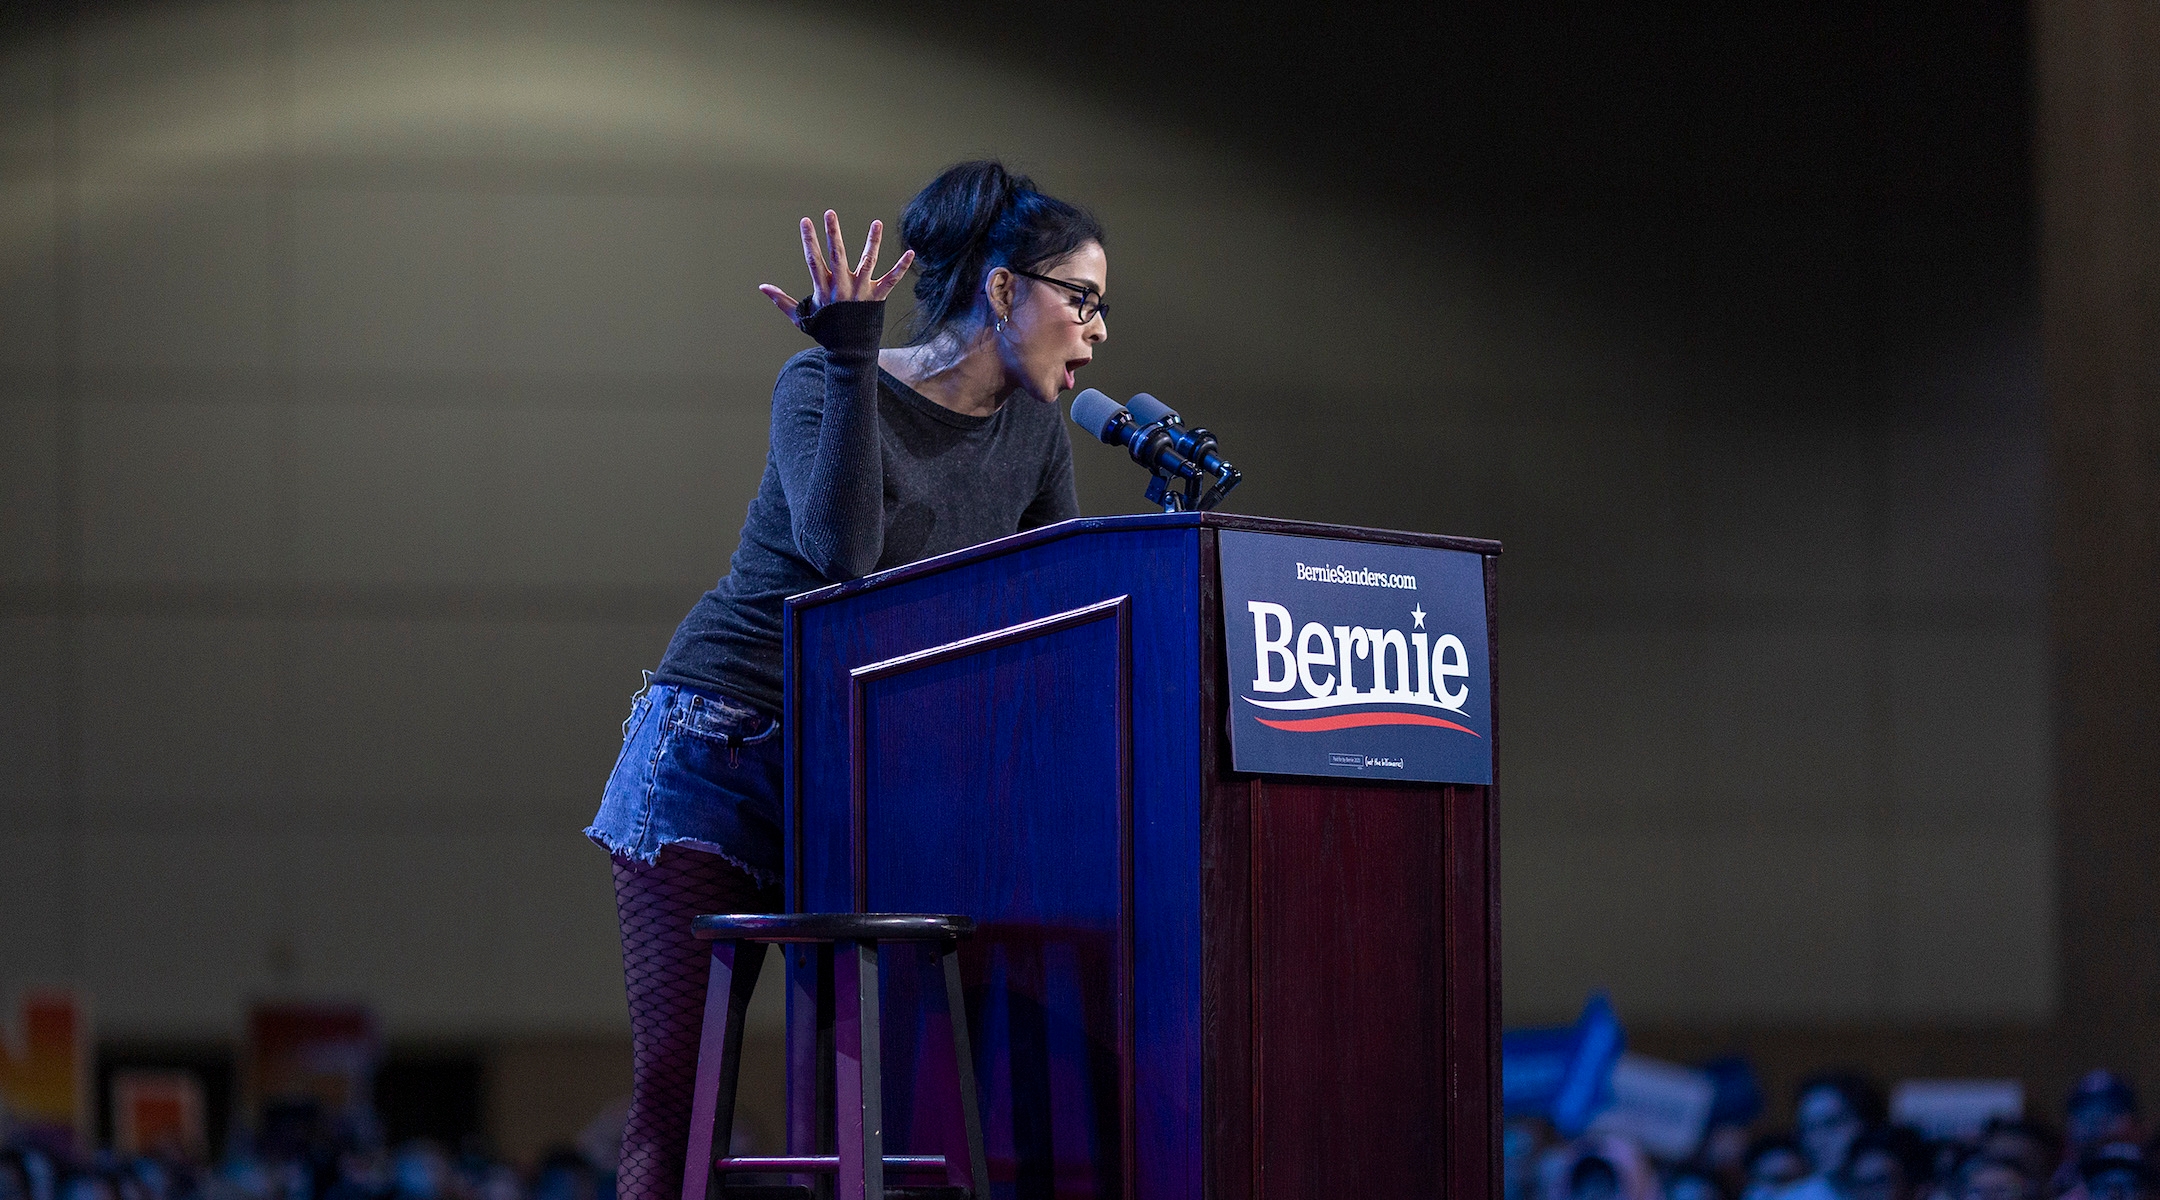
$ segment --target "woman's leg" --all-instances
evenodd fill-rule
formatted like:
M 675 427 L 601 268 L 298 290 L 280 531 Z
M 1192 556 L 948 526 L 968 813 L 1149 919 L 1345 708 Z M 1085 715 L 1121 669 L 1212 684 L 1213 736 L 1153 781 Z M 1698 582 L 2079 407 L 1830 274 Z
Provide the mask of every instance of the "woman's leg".
M 616 1191 L 621 1200 L 679 1200 L 710 959 L 710 945 L 692 936 L 692 917 L 709 913 L 775 911 L 778 890 L 764 891 L 746 872 L 720 856 L 669 845 L 652 866 L 619 855 L 612 858 L 633 1037 L 633 1088 Z

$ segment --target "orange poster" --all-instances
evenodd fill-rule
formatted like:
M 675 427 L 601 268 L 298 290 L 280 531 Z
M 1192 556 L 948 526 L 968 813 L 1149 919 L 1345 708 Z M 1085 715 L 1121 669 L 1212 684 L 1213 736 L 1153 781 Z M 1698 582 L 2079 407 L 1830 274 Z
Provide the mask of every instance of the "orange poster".
M 329 1114 L 372 1106 L 372 1082 L 381 1047 L 379 1031 L 372 1011 L 363 1005 L 327 1003 L 259 1003 L 251 1009 L 248 1019 L 244 1083 L 246 1105 L 257 1113 L 267 1103 L 311 1100 Z
M 87 998 L 68 989 L 43 989 L 23 992 L 14 1018 L 6 1023 L 6 1037 L 0 1040 L 0 1102 L 26 1127 L 63 1136 L 63 1140 L 86 1138 L 92 1128 L 90 1116 L 90 1018 Z
M 169 1070 L 126 1070 L 113 1074 L 111 1098 L 115 1149 L 126 1155 L 148 1154 L 171 1160 L 199 1161 L 207 1150 L 204 1096 L 201 1080 L 193 1072 Z

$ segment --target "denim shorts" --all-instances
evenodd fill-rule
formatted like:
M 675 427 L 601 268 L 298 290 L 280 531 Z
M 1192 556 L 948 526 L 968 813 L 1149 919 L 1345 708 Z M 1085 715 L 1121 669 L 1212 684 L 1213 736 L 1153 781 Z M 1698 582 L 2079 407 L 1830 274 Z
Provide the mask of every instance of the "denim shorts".
M 664 845 L 680 845 L 724 856 L 768 887 L 780 882 L 782 867 L 782 796 L 784 765 L 780 722 L 739 701 L 715 691 L 651 682 L 632 699 L 622 749 L 586 836 L 615 855 L 653 863 Z

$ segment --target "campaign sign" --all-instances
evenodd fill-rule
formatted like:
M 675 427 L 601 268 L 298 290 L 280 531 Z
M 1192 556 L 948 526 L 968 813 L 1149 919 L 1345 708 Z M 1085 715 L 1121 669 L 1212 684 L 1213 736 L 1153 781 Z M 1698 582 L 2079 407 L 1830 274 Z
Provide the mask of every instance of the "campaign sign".
M 1504 1114 L 1509 1117 L 1543 1116 L 1569 1137 L 1579 1135 L 1598 1114 L 1614 1103 L 1615 1072 L 1625 1049 L 1625 1034 L 1606 996 L 1598 992 L 1589 997 L 1577 1022 L 1568 1027 L 1507 1030 L 1502 1036 L 1501 1063 Z
M 1482 557 L 1470 552 L 1222 530 L 1219 543 L 1230 692 L 1233 768 L 1245 772 L 1483 784 L 1492 783 L 1492 713 Z

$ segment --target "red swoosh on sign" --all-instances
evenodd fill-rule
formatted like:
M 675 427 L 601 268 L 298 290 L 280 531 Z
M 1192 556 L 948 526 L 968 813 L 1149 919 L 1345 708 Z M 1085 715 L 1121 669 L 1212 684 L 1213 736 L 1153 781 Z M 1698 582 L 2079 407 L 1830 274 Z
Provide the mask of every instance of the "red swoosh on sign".
M 1362 727 L 1392 725 L 1413 725 L 1445 728 L 1467 733 L 1474 737 L 1482 737 L 1472 729 L 1444 719 L 1416 713 L 1383 711 L 1346 714 L 1314 718 L 1287 720 L 1271 720 L 1256 717 L 1259 723 L 1276 729 L 1299 732 L 1320 732 Z

